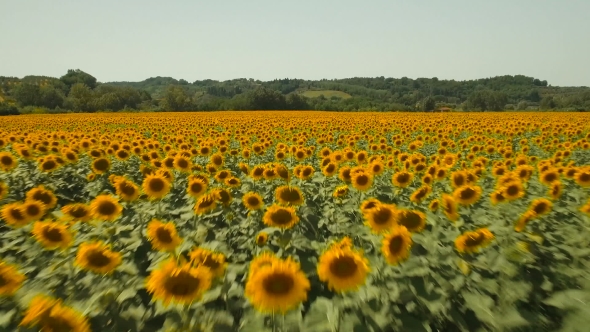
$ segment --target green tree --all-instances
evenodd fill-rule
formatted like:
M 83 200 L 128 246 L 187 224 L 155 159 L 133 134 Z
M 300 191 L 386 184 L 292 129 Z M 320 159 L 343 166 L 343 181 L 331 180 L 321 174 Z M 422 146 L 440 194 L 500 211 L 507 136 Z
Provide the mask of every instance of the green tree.
M 59 78 L 66 86 L 70 88 L 74 85 L 78 83 L 83 83 L 91 89 L 93 89 L 97 86 L 97 82 L 96 78 L 89 74 L 78 69 L 74 70 L 70 68 L 65 75 Z
M 40 88 L 40 100 L 39 105 L 51 109 L 58 107 L 62 107 L 64 102 L 65 97 L 61 90 L 56 89 L 53 85 L 47 85 Z
M 306 110 L 310 109 L 310 106 L 307 101 L 307 98 L 301 95 L 296 93 L 291 93 L 293 94 L 289 94 L 286 98 L 286 108 L 290 110 Z
M 41 98 L 41 94 L 40 87 L 35 84 L 26 83 L 22 83 L 12 90 L 12 94 L 14 98 L 18 103 L 21 107 L 28 106 L 40 106 Z
M 179 85 L 170 85 L 167 89 L 161 102 L 161 107 L 166 110 L 171 111 L 176 111 L 187 110 L 191 108 L 192 104 L 192 99 L 188 93 Z
M 249 93 L 248 98 L 250 109 L 255 110 L 282 110 L 286 108 L 286 101 L 285 96 L 278 91 L 263 87 L 258 87 L 257 89 Z
M 546 96 L 541 99 L 539 106 L 542 109 L 549 110 L 547 109 L 552 109 L 556 108 L 557 105 L 553 97 L 554 96 Z
M 77 112 L 92 112 L 96 109 L 93 104 L 93 92 L 88 86 L 83 83 L 75 83 L 71 88 L 67 98 L 66 99 L 64 105 L 67 108 L 73 110 Z
M 436 105 L 436 101 L 433 97 L 429 96 L 422 101 L 422 110 L 425 111 L 429 111 L 434 110 Z

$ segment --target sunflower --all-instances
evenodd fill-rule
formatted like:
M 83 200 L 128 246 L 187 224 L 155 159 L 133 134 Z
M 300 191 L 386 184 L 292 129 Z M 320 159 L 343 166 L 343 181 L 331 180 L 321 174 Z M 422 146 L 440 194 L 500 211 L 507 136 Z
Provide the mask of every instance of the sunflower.
M 190 178 L 188 182 L 187 191 L 187 193 L 191 196 L 195 198 L 197 198 L 206 192 L 208 186 L 206 182 L 199 178 Z
M 478 186 L 465 185 L 459 187 L 453 192 L 453 196 L 456 201 L 460 204 L 466 206 L 472 205 L 479 200 L 481 196 L 482 188 Z
M 94 160 L 93 161 L 91 167 L 94 173 L 97 174 L 102 174 L 106 172 L 110 169 L 111 165 L 111 161 L 107 158 L 101 157 Z
M 101 242 L 84 242 L 80 244 L 75 260 L 75 265 L 84 270 L 87 270 L 98 274 L 109 275 L 122 263 L 122 253 L 111 251 L 110 245 L 106 245 Z
M 229 187 L 232 188 L 238 188 L 241 186 L 241 182 L 239 178 L 235 177 L 231 176 L 233 177 L 226 178 L 224 181 L 224 184 Z
M 259 246 L 261 247 L 263 246 L 267 243 L 268 239 L 268 234 L 265 232 L 261 232 L 259 233 L 258 233 L 255 239 L 255 243 Z
M 8 187 L 4 182 L 0 181 L 0 200 L 1 200 L 7 195 L 9 190 Z
M 328 284 L 329 289 L 338 292 L 343 292 L 356 290 L 365 283 L 366 278 L 369 271 L 369 262 L 361 253 L 349 247 L 345 247 L 335 246 L 324 252 L 319 258 L 317 266 L 317 272 L 320 280 Z
M 270 266 L 281 260 L 276 257 L 274 253 L 269 251 L 264 251 L 252 259 L 250 263 L 249 272 L 250 278 L 254 274 L 259 271 L 264 267 Z
M 14 169 L 18 165 L 18 161 L 17 160 L 11 153 L 7 152 L 0 152 L 0 168 L 2 171 L 9 172 Z
M 14 202 L 16 203 L 12 203 L 4 205 L 1 212 L 3 218 L 7 224 L 13 227 L 22 227 L 28 224 L 30 220 L 28 219 L 26 215 L 22 209 L 22 203 Z
M 548 195 L 552 198 L 550 199 L 557 200 L 561 196 L 563 188 L 561 183 L 560 181 L 556 181 L 552 183 L 548 192 Z
M 243 196 L 242 201 L 244 205 L 247 209 L 251 211 L 260 209 L 263 205 L 264 204 L 262 196 L 260 194 L 253 192 L 248 192 Z
M 582 169 L 582 168 L 578 169 L 574 177 L 575 181 L 579 186 L 584 187 L 590 187 L 590 167 L 587 167 Z
M 424 200 L 431 192 L 431 187 L 428 185 L 423 185 L 414 191 L 410 197 L 410 201 L 414 202 L 414 203 L 418 204 Z
M 59 249 L 64 250 L 70 247 L 73 242 L 73 235 L 66 224 L 57 222 L 47 221 L 38 221 L 33 224 L 32 235 L 45 249 L 52 250 Z
M 375 198 L 368 198 L 361 203 L 360 209 L 363 214 L 364 214 L 368 213 L 368 211 L 377 207 L 381 204 L 381 203 L 382 202 Z
M 347 183 L 350 183 L 351 181 L 351 173 L 350 175 L 351 167 L 349 166 L 344 166 L 340 168 L 338 178 Z
M 34 200 L 42 202 L 48 210 L 53 209 L 57 204 L 57 198 L 54 193 L 50 190 L 47 189 L 42 185 L 34 188 L 28 191 L 26 195 L 26 200 Z
M 301 169 L 299 178 L 303 180 L 307 180 L 309 179 L 314 175 L 315 171 L 314 167 L 309 165 L 304 165 Z
M 392 175 L 392 181 L 393 185 L 398 186 L 396 187 L 404 188 L 411 184 L 412 181 L 414 177 L 414 174 L 410 172 L 406 171 L 400 171 Z
M 151 294 L 154 299 L 161 300 L 166 307 L 172 302 L 187 305 L 200 300 L 204 294 L 211 286 L 213 276 L 208 268 L 204 266 L 193 267 L 189 264 L 178 266 L 175 259 L 170 259 L 162 264 L 161 267 L 152 271 L 146 280 L 146 290 Z
M 344 185 L 336 187 L 333 193 L 333 197 L 337 198 L 341 198 L 347 195 L 349 191 L 349 187 L 347 185 Z
M 287 205 L 296 206 L 304 204 L 304 198 L 303 194 L 299 188 L 294 186 L 285 185 L 280 187 L 276 188 L 275 195 L 276 200 L 282 205 Z
M 261 165 L 257 165 L 253 167 L 250 173 L 250 176 L 254 181 L 262 179 L 264 175 L 265 167 Z
M 443 194 L 441 198 L 440 204 L 442 208 L 444 213 L 450 221 L 455 221 L 459 218 L 458 209 L 457 203 L 453 197 L 453 196 L 447 194 Z
M 45 172 L 51 172 L 55 170 L 59 167 L 59 165 L 53 158 L 47 157 L 48 158 L 39 160 L 39 165 L 38 167 L 40 171 Z
M 416 210 L 400 209 L 395 211 L 395 219 L 397 224 L 406 227 L 407 230 L 411 232 L 421 232 L 425 228 L 426 224 L 426 218 L 425 214 Z
M 118 199 L 110 195 L 103 194 L 98 196 L 90 203 L 90 207 L 92 215 L 95 219 L 106 221 L 113 221 L 117 219 L 121 214 L 123 209 L 121 205 L 119 204 Z
M 195 266 L 203 266 L 209 269 L 213 277 L 223 277 L 227 265 L 225 256 L 221 252 L 216 252 L 203 248 L 196 248 L 189 253 L 191 263 Z
M 179 154 L 174 159 L 173 163 L 173 167 L 177 170 L 183 172 L 190 172 L 193 165 L 191 160 L 183 155 Z
M 247 175 L 248 173 L 249 175 L 249 167 L 246 163 L 240 162 L 239 164 L 239 168 L 242 173 Z
M 370 173 L 364 172 L 357 172 L 351 175 L 351 180 L 352 186 L 356 189 L 360 191 L 367 191 L 372 185 L 373 181 L 373 177 Z
M 504 186 L 500 188 L 502 195 L 507 201 L 512 201 L 520 198 L 524 196 L 525 192 L 525 190 L 521 182 L 519 181 L 513 181 Z
M 439 209 L 440 204 L 439 200 L 435 199 L 433 199 L 429 204 L 428 209 L 433 212 Z
M 148 239 L 152 244 L 152 248 L 158 251 L 164 251 L 173 252 L 176 248 L 183 240 L 178 236 L 174 223 L 170 222 L 165 223 L 157 219 L 153 219 L 148 223 L 147 228 L 146 234 Z
M 26 200 L 20 207 L 22 212 L 28 221 L 35 221 L 40 219 L 47 211 L 47 207 L 42 202 L 34 200 Z
M 588 202 L 580 208 L 580 211 L 586 214 L 590 215 L 590 200 L 588 200 Z
M 337 164 L 333 162 L 329 162 L 326 166 L 322 168 L 322 172 L 326 177 L 330 177 L 334 175 L 338 170 L 338 166 Z
M 305 275 L 300 269 L 298 264 L 289 259 L 287 260 L 278 260 L 272 264 L 261 268 L 253 274 L 250 275 L 246 283 L 245 291 L 245 295 L 252 304 L 254 308 L 261 312 L 279 312 L 284 313 L 307 300 L 307 293 L 311 286 L 309 281 Z
M 539 174 L 539 178 L 540 182 L 546 185 L 550 185 L 554 182 L 559 180 L 559 175 L 560 177 L 558 170 L 555 168 L 551 168 Z
M 195 204 L 194 209 L 195 214 L 199 215 L 208 212 L 212 210 L 217 206 L 217 202 L 219 198 L 217 194 L 215 192 L 211 192 L 211 193 L 200 196 L 200 197 Z
M 391 204 L 385 204 L 381 203 L 374 208 L 367 211 L 364 216 L 366 221 L 365 220 L 365 224 L 369 226 L 374 233 L 380 233 L 388 230 L 392 228 L 396 223 L 396 209 L 395 205 Z
M 392 228 L 384 237 L 382 243 L 382 248 L 381 250 L 388 264 L 392 265 L 396 265 L 405 260 L 409 257 L 412 244 L 411 233 L 403 226 L 398 226 Z
M 547 199 L 543 198 L 539 198 L 532 201 L 530 206 L 529 209 L 530 211 L 534 211 L 536 215 L 540 216 L 546 214 L 550 212 L 552 208 L 552 202 Z
M 299 218 L 296 214 L 294 207 L 286 207 L 280 206 L 275 204 L 268 208 L 265 213 L 263 217 L 263 223 L 271 227 L 276 227 L 284 229 L 288 229 L 292 227 L 299 222 Z
M 455 240 L 455 247 L 459 253 L 477 253 L 480 249 L 485 247 L 489 245 L 492 241 L 494 239 L 494 235 L 486 228 L 481 228 L 474 231 L 470 231 L 466 232 L 459 236 Z
M 74 204 L 69 204 L 62 207 L 61 210 L 66 216 L 70 218 L 74 221 L 88 221 L 92 219 L 92 213 L 90 208 L 88 205 L 81 203 L 72 203 Z
M 522 232 L 525 228 L 528 223 L 534 219 L 538 217 L 537 216 L 534 210 L 533 210 L 528 209 L 530 210 L 528 210 L 522 214 L 516 222 L 514 227 L 516 232 Z
M 23 274 L 18 270 L 17 266 L 9 264 L 1 260 L 0 261 L 0 297 L 13 295 L 20 288 L 22 284 L 26 278 L 24 274 Z
M 128 180 L 124 179 L 113 184 L 116 190 L 116 193 L 123 201 L 130 202 L 137 200 L 140 194 L 139 188 L 136 184 Z
M 42 295 L 38 295 L 33 298 L 19 326 L 26 326 L 30 327 L 35 326 L 41 331 L 62 331 L 87 332 L 91 331 L 90 325 L 86 317 L 81 313 L 74 309 L 62 304 L 61 300 Z
M 146 176 L 143 182 L 142 186 L 143 190 L 150 200 L 154 200 L 162 198 L 168 194 L 171 188 L 171 183 L 161 174 L 151 174 Z
M 502 191 L 501 190 L 497 190 L 491 193 L 490 199 L 492 204 L 495 205 L 502 202 L 505 202 L 506 200 Z

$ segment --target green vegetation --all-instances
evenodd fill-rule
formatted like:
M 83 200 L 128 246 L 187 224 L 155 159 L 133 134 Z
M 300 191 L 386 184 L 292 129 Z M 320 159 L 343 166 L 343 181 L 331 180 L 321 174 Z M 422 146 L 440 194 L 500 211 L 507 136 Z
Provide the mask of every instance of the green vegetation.
M 497 77 L 466 81 L 442 80 L 436 78 L 353 78 L 330 80 L 279 79 L 267 82 L 242 78 L 225 81 L 201 80 L 190 83 L 186 80 L 167 77 L 153 77 L 140 82 L 113 82 L 101 83 L 93 76 L 80 70 L 69 70 L 63 77 L 29 76 L 22 78 L 0 76 L 0 115 L 38 113 L 146 111 L 203 111 L 226 110 L 309 110 L 344 111 L 428 111 L 443 107 L 465 111 L 536 110 L 557 110 L 584 111 L 590 109 L 590 87 L 552 87 L 545 81 L 521 75 Z

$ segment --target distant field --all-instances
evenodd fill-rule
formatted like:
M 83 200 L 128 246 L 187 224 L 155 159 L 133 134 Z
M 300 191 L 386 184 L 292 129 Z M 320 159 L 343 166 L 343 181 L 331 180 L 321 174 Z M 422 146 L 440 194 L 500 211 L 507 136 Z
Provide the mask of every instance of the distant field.
M 315 98 L 321 96 L 319 95 L 324 95 L 324 97 L 329 98 L 333 97 L 334 96 L 340 98 L 347 99 L 352 97 L 352 96 L 346 93 L 341 91 L 329 90 L 316 90 L 312 91 L 305 91 L 301 93 L 304 96 L 310 98 Z

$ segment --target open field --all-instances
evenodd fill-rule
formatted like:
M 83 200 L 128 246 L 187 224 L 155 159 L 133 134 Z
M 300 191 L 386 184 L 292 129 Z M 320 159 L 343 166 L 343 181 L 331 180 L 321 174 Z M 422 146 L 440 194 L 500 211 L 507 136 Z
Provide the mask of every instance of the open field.
M 347 99 L 353 97 L 349 94 L 341 91 L 331 90 L 308 90 L 301 93 L 304 96 L 310 98 L 316 98 L 322 95 L 326 98 L 336 97 L 344 99 Z
M 206 113 L 134 113 L 9 116 L 0 119 L 0 331 L 15 331 L 20 323 L 30 330 L 117 331 L 353 331 L 471 331 L 482 330 L 570 331 L 590 323 L 590 278 L 590 113 L 378 113 L 278 112 L 210 112 Z

